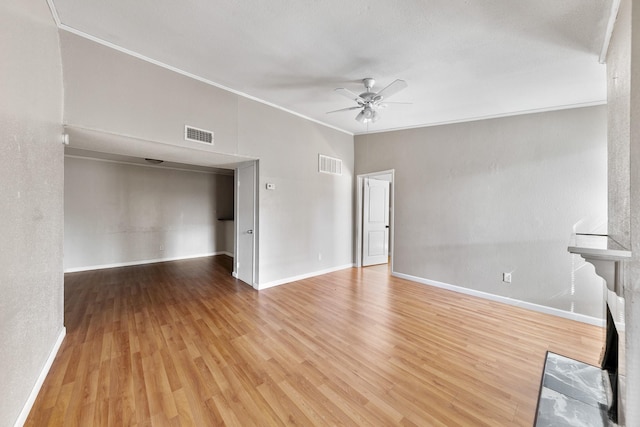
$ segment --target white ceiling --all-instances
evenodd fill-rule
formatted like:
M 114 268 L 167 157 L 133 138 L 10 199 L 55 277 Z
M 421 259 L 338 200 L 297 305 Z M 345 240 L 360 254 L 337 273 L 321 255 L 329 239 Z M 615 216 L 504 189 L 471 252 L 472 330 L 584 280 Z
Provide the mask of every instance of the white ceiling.
M 224 87 L 354 134 L 467 120 L 602 103 L 606 100 L 605 66 L 597 62 L 604 44 L 612 0 L 318 0 L 193 0 L 185 2 L 161 0 L 52 0 L 62 28 L 96 38 Z M 363 92 L 360 79 L 374 76 L 379 90 L 397 78 L 408 81 L 409 87 L 390 100 L 411 102 L 411 105 L 394 105 L 381 111 L 381 120 L 368 126 L 354 121 L 357 111 L 329 114 L 325 112 L 352 106 L 349 100 L 333 92 L 335 87 L 345 87 L 357 93 Z

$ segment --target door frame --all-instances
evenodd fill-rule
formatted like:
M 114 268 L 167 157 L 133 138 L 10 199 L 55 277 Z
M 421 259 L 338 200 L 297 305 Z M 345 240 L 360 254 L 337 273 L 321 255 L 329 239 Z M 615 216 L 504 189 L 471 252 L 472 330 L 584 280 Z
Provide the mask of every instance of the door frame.
M 244 167 L 248 167 L 249 163 L 253 163 L 255 170 L 253 183 L 253 204 L 254 208 L 253 219 L 253 257 L 252 274 L 253 280 L 249 285 L 255 289 L 259 289 L 258 267 L 258 262 L 259 252 L 258 248 L 259 242 L 259 220 L 258 215 L 259 209 L 258 204 L 259 198 L 258 190 L 259 192 L 259 159 L 241 164 L 234 170 L 234 255 L 232 276 L 238 279 L 238 243 L 240 236 L 239 218 L 240 212 L 239 213 L 238 185 L 239 181 L 238 170 Z
M 394 237 L 395 185 L 395 169 L 381 171 L 357 175 L 356 190 L 356 222 L 355 227 L 356 231 L 355 242 L 355 267 L 362 267 L 363 231 L 363 219 L 364 213 L 363 206 L 364 184 L 364 178 L 374 178 L 383 175 L 391 175 L 389 200 L 390 204 L 389 221 L 389 241 L 390 261 L 391 271 L 394 271 Z

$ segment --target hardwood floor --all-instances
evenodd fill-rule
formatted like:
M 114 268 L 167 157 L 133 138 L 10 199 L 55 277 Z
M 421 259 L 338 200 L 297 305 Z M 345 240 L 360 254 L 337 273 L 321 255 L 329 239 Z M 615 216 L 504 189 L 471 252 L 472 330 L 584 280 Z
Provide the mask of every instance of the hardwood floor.
M 30 426 L 217 426 L 285 425 L 532 426 L 545 351 L 549 350 L 596 365 L 603 338 L 603 329 L 390 277 L 386 266 L 345 270 L 258 292 L 230 277 L 231 259 L 223 255 L 210 258 L 69 274 L 65 276 L 65 321 L 68 333 L 25 425 Z

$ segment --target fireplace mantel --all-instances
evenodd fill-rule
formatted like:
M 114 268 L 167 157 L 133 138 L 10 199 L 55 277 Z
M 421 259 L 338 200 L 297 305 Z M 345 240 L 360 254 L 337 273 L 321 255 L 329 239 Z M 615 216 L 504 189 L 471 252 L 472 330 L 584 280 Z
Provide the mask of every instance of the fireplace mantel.
M 620 275 L 622 271 L 619 265 L 619 261 L 623 261 L 631 258 L 632 253 L 608 235 L 592 234 L 583 234 L 577 233 L 572 236 L 572 240 L 568 250 L 571 253 L 579 254 L 588 262 L 594 265 L 597 275 L 604 279 L 608 288 L 619 296 L 622 296 L 621 281 Z
M 630 251 L 608 235 L 588 234 L 577 234 L 572 235 L 572 241 L 567 250 L 571 253 L 578 254 L 595 267 L 595 273 L 604 280 L 610 292 L 605 292 L 606 328 L 606 335 L 601 364 L 605 379 L 603 383 L 608 397 L 608 419 L 625 426 L 626 390 L 626 371 L 625 364 L 626 344 L 624 322 L 624 311 L 619 311 L 625 304 L 620 302 L 624 297 L 623 287 L 624 283 L 624 262 L 630 259 L 632 255 Z

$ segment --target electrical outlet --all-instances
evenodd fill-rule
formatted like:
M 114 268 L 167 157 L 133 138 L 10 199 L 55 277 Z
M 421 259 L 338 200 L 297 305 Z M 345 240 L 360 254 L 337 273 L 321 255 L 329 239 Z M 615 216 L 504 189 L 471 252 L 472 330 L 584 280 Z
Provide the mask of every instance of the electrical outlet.
M 318 253 L 318 261 L 322 261 L 322 253 Z
M 503 275 L 503 282 L 507 283 L 511 283 L 512 281 L 512 274 L 507 272 L 504 272 Z

